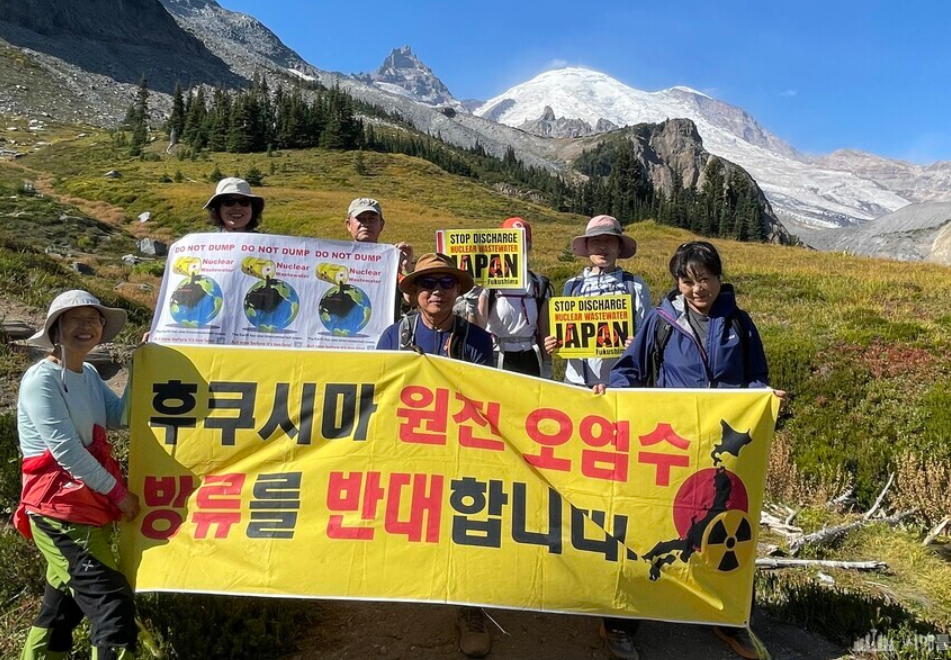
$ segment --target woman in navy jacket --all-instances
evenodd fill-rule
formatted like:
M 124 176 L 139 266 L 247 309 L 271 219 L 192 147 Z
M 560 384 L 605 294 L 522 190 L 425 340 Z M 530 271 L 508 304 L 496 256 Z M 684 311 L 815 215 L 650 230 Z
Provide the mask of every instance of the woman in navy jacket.
M 658 307 L 651 311 L 640 331 L 610 374 L 609 387 L 718 388 L 768 388 L 768 368 L 761 339 L 749 315 L 737 307 L 732 286 L 721 282 L 722 264 L 715 247 L 702 240 L 681 245 L 670 260 L 670 271 L 678 287 L 669 293 Z
M 768 388 L 768 371 L 764 348 L 755 326 L 747 313 L 737 307 L 732 286 L 721 282 L 722 263 L 715 246 L 703 240 L 682 244 L 670 259 L 669 270 L 677 285 L 648 316 L 634 340 L 610 372 L 609 387 L 714 388 Z M 753 659 L 761 656 L 747 629 L 716 626 L 713 631 L 741 657 Z M 605 386 L 595 386 L 594 391 L 603 392 Z M 774 390 L 777 396 L 783 397 L 785 392 Z

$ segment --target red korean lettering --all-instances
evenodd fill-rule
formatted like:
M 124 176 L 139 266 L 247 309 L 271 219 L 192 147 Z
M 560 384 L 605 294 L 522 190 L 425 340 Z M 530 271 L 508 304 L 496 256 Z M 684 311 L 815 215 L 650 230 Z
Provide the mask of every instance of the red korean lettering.
M 399 426 L 399 437 L 401 441 L 409 443 L 434 444 L 445 445 L 447 440 L 448 402 L 448 390 L 443 388 L 436 389 L 435 392 L 423 386 L 406 386 L 400 393 L 401 406 L 397 408 L 396 416 L 404 420 Z
M 504 451 L 504 443 L 501 439 L 499 428 L 500 406 L 498 402 L 485 402 L 474 400 L 457 393 L 455 398 L 463 403 L 462 408 L 453 417 L 453 421 L 459 425 L 458 439 L 461 446 L 496 451 Z M 478 430 L 480 436 L 475 435 Z M 486 438 L 483 434 L 491 436 Z
M 540 408 L 530 413 L 526 421 L 526 432 L 534 442 L 543 445 L 538 454 L 524 454 L 525 461 L 540 468 L 562 471 L 569 471 L 572 463 L 569 459 L 555 457 L 555 447 L 566 443 L 572 435 L 573 425 L 571 418 L 564 412 L 551 408 Z M 543 431 L 543 425 L 550 428 L 553 424 L 556 428 L 551 432 Z
M 586 476 L 598 479 L 626 482 L 628 477 L 630 441 L 630 424 L 626 421 L 612 422 L 605 417 L 591 415 L 584 418 L 580 424 L 579 431 L 582 440 L 587 446 L 603 448 L 603 450 L 586 449 L 582 451 L 582 473 Z
M 386 492 L 381 486 L 381 474 L 378 470 L 365 473 L 359 472 L 330 472 L 327 499 L 328 510 L 353 514 L 359 511 L 361 521 L 372 521 L 376 519 L 378 507 Z M 328 520 L 327 537 L 334 539 L 370 540 L 374 538 L 375 531 L 372 527 L 345 525 L 345 516 L 341 513 L 333 513 Z

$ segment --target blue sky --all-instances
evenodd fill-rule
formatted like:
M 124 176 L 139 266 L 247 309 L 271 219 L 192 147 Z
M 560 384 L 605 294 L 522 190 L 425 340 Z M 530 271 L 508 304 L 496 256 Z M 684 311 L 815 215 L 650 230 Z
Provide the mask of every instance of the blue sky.
M 306 60 L 321 69 L 350 73 L 374 71 L 393 48 L 409 44 L 458 99 L 488 99 L 557 65 L 584 65 L 646 92 L 683 84 L 745 109 L 766 128 L 805 153 L 820 154 L 848 147 L 920 163 L 951 159 L 951 4 L 939 1 L 763 0 L 757 2 L 736 0 L 660 2 L 627 1 L 589 2 L 486 0 L 478 3 L 417 1 L 379 2 L 375 0 L 324 2 L 297 0 L 218 0 L 224 7 L 254 15 Z

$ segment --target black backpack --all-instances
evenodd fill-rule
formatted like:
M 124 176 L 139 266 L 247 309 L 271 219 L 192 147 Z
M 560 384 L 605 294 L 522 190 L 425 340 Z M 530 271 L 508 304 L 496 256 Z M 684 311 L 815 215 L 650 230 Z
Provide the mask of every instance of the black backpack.
M 553 287 L 549 279 L 543 275 L 529 271 L 529 276 L 533 285 L 533 294 L 531 297 L 535 300 L 540 312 L 542 303 L 552 297 L 554 292 Z M 491 289 L 488 292 L 487 310 L 486 317 L 488 318 L 491 314 L 501 290 Z
M 653 347 L 648 356 L 648 380 L 645 387 L 656 387 L 659 379 L 659 373 L 664 360 L 664 351 L 674 330 L 673 326 L 664 316 L 657 314 Z M 741 345 L 743 357 L 743 379 L 742 387 L 748 387 L 746 376 L 749 372 L 748 332 L 743 323 L 735 307 L 728 316 L 729 324 L 737 334 Z

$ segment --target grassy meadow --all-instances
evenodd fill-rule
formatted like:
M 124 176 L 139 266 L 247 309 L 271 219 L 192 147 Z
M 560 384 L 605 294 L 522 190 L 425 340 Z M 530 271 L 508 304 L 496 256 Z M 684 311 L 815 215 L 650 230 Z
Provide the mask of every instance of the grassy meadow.
M 891 570 L 881 575 L 828 569 L 836 586 L 820 584 L 813 570 L 767 572 L 759 577 L 758 597 L 766 611 L 819 631 L 847 646 L 873 628 L 903 632 L 944 632 L 951 628 L 951 548 L 946 539 L 922 548 L 921 537 L 951 511 L 951 312 L 947 305 L 951 268 L 814 252 L 806 249 L 715 240 L 742 307 L 750 312 L 764 339 L 774 386 L 790 393 L 781 414 L 768 483 L 768 499 L 797 511 L 796 523 L 807 532 L 851 520 L 870 507 L 892 472 L 897 477 L 884 502 L 888 512 L 917 508 L 898 528 L 875 523 L 831 545 L 803 550 L 804 558 L 887 561 Z M 142 158 L 130 159 L 107 132 L 53 124 L 40 134 L 18 131 L 19 140 L 49 143 L 36 152 L 0 165 L 0 299 L 43 310 L 56 291 L 79 285 L 131 310 L 133 323 L 122 337 L 130 345 L 148 323 L 160 279 L 157 268 L 124 266 L 118 257 L 134 250 L 134 239 L 148 236 L 171 242 L 186 232 L 206 230 L 203 205 L 215 187 L 207 178 L 216 168 L 225 175 L 240 175 L 256 167 L 264 176 L 264 185 L 254 189 L 268 200 L 261 227 L 271 233 L 345 239 L 344 218 L 350 200 L 361 195 L 380 199 L 388 220 L 381 240 L 412 242 L 418 254 L 432 250 L 436 228 L 492 227 L 508 216 L 519 215 L 533 223 L 532 268 L 550 276 L 557 287 L 585 265 L 569 253 L 570 238 L 582 231 L 586 219 L 498 194 L 479 182 L 450 175 L 429 163 L 406 156 L 314 150 L 251 155 L 167 153 L 156 141 Z M 0 641 L 0 658 L 13 657 L 24 629 L 22 615 L 35 609 L 38 583 L 32 550 L 3 527 L 0 538 Z M 143 608 L 169 649 L 184 635 L 183 620 L 222 627 L 247 608 L 226 599 L 168 597 L 144 599 Z M 647 279 L 655 302 L 671 287 L 666 261 L 679 244 L 694 237 L 684 231 L 643 221 L 626 228 L 638 241 L 638 254 L 622 265 Z M 16 496 L 15 430 L 9 411 L 0 411 L 0 508 L 8 512 Z M 287 622 L 307 614 L 296 607 L 267 607 L 260 630 L 287 640 Z M 26 360 L 8 348 L 0 348 L 0 377 L 12 389 Z M 838 511 L 825 505 L 848 487 L 854 491 L 854 505 Z M 82 278 L 67 267 L 74 259 L 93 265 L 96 275 Z M 70 257 L 59 259 L 43 254 L 48 244 Z M 785 547 L 785 540 L 765 533 L 763 540 Z M 135 220 L 143 210 L 153 213 L 148 224 Z M 4 576 L 7 565 L 30 567 Z M 122 173 L 117 180 L 102 176 L 112 169 Z M 39 194 L 24 190 L 23 181 L 32 182 Z

